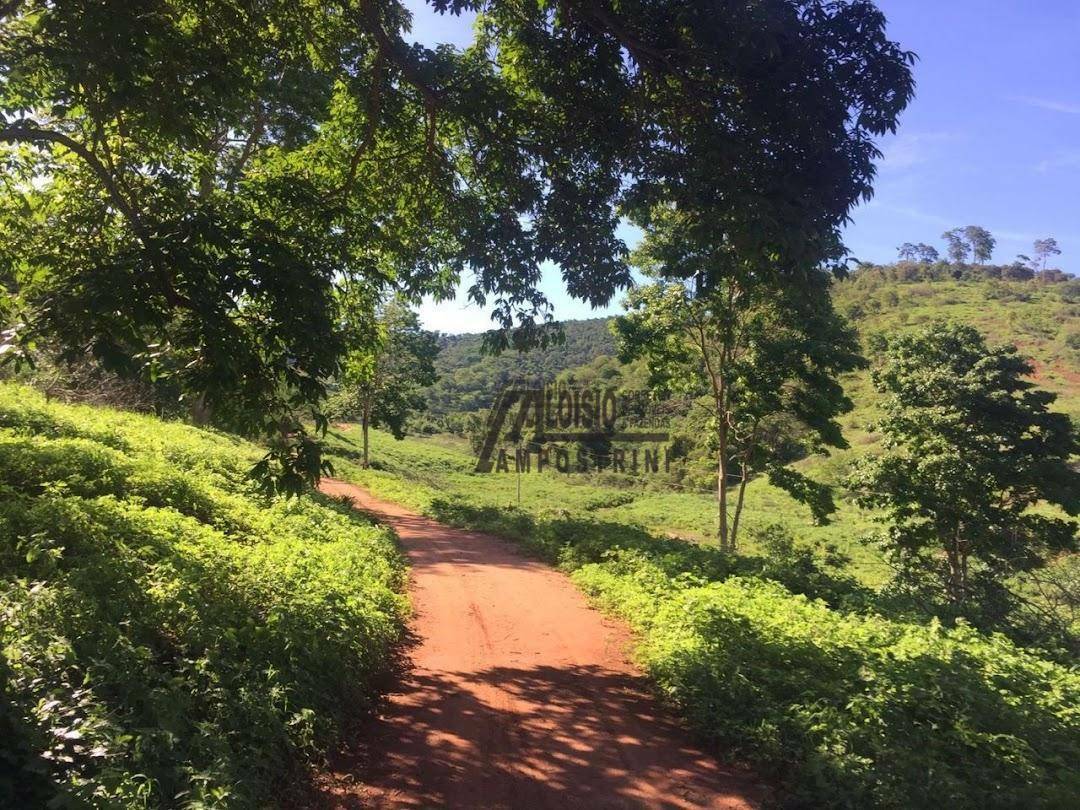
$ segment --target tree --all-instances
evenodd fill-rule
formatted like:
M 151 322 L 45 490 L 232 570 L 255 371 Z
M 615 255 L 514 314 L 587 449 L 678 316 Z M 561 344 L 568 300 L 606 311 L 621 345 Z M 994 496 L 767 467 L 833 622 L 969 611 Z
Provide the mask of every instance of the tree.
M 879 345 L 884 360 L 871 374 L 875 388 L 885 396 L 884 416 L 875 429 L 883 433 L 885 453 L 858 461 L 849 483 L 858 492 L 861 505 L 884 509 L 885 544 L 904 584 L 935 587 L 955 614 L 1004 611 L 1004 579 L 1013 573 L 1039 567 L 1055 552 L 1075 547 L 1075 522 L 1029 511 L 1040 500 L 1060 505 L 1072 516 L 1080 510 L 1080 473 L 1070 468 L 1070 457 L 1080 450 L 1068 416 L 1048 410 L 1056 397 L 1023 378 L 1032 373 L 1032 363 L 1018 356 L 1013 346 L 988 347 L 977 329 L 937 322 L 912 334 L 895 336 Z
M 712 5 L 571 0 L 553 5 L 491 0 L 432 0 L 439 12 L 480 11 L 476 42 L 468 49 L 421 47 L 405 38 L 411 17 L 400 0 L 266 0 L 239 13 L 228 3 L 21 0 L 0 4 L 0 161 L 4 168 L 0 194 L 0 277 L 15 279 L 7 343 L 27 348 L 46 337 L 74 354 L 88 349 L 107 367 L 132 375 L 171 376 L 186 398 L 219 424 L 272 437 L 275 447 L 261 469 L 284 465 L 291 485 L 320 473 L 319 444 L 306 435 L 301 414 L 319 418 L 320 404 L 346 350 L 334 289 L 345 280 L 386 292 L 445 295 L 466 270 L 475 277 L 469 298 L 493 306 L 497 328 L 488 335 L 491 350 L 540 344 L 550 337 L 551 306 L 538 287 L 542 262 L 555 262 L 572 297 L 602 305 L 631 281 L 617 227 L 622 215 L 642 224 L 660 201 L 699 209 L 709 239 L 737 245 L 744 260 L 782 272 L 843 257 L 839 233 L 853 204 L 870 195 L 877 136 L 892 130 L 912 94 L 911 55 L 885 37 L 883 15 L 868 1 L 782 0 Z
M 1046 237 L 1048 238 L 1035 240 L 1034 245 L 1033 244 L 1036 263 L 1039 269 L 1045 270 L 1047 261 L 1050 256 L 1060 255 L 1061 251 L 1055 238 L 1053 237 Z
M 909 242 L 905 242 L 897 248 L 898 252 L 898 257 L 900 261 L 913 261 L 918 254 L 918 247 L 914 244 Z
M 970 248 L 964 237 L 962 229 L 956 228 L 943 233 L 942 237 L 946 242 L 946 251 L 950 261 L 955 264 L 965 264 Z
M 369 427 L 387 427 L 397 439 L 404 438 L 407 418 L 426 406 L 422 390 L 436 382 L 434 361 L 439 351 L 436 334 L 421 329 L 418 316 L 402 299 L 395 297 L 382 304 L 374 320 L 375 335 L 373 341 L 366 336 L 358 342 L 361 347 L 347 354 L 340 382 L 344 395 L 337 405 L 345 414 L 359 418 L 363 436 L 362 467 L 369 467 Z
M 971 225 L 963 227 L 963 237 L 970 246 L 974 261 L 980 263 L 989 262 L 992 256 L 996 241 L 989 231 L 980 226 Z
M 1004 267 L 1002 271 L 1002 277 L 1007 280 L 1016 281 L 1027 281 L 1033 279 L 1035 275 L 1035 271 L 1030 266 L 1023 264 L 1018 261 L 1012 263 Z
M 645 357 L 656 389 L 706 397 L 717 468 L 718 537 L 722 549 L 736 550 L 746 485 L 753 475 L 767 469 L 771 481 L 810 507 L 817 520 L 823 520 L 834 509 L 827 489 L 777 462 L 777 446 L 787 439 L 775 430 L 784 419 L 796 420 L 804 431 L 803 440 L 810 449 L 847 446 L 834 417 L 852 408 L 836 377 L 861 365 L 855 331 L 832 309 L 829 274 L 815 268 L 797 282 L 757 276 L 727 277 L 708 285 L 703 283 L 713 262 L 730 262 L 730 257 L 689 241 L 687 217 L 671 209 L 653 215 L 654 224 L 633 256 L 636 264 L 657 281 L 630 291 L 626 303 L 629 313 L 613 322 L 623 361 Z M 688 276 L 699 280 L 693 284 L 680 280 Z M 732 481 L 737 481 L 731 505 Z
M 939 261 L 939 252 L 933 247 L 925 243 L 918 243 L 915 247 L 917 257 L 920 262 L 929 264 Z

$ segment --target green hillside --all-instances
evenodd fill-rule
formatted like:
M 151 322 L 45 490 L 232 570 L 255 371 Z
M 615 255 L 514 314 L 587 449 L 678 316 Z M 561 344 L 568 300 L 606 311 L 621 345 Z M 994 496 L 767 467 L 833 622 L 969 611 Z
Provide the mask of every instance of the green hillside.
M 497 391 L 508 382 L 521 379 L 548 382 L 561 371 L 588 363 L 598 356 L 614 354 L 615 348 L 606 318 L 565 322 L 563 326 L 564 339 L 558 345 L 526 352 L 509 351 L 499 356 L 484 355 L 481 350 L 482 334 L 440 335 L 440 351 L 435 364 L 439 379 L 427 392 L 428 414 L 437 419 L 453 412 L 470 411 L 489 407 Z
M 1037 383 L 1059 395 L 1057 407 L 1080 422 L 1080 280 L 1007 280 L 981 277 L 955 279 L 946 265 L 927 266 L 903 262 L 897 265 L 867 266 L 835 285 L 834 298 L 838 308 L 856 324 L 865 342 L 874 334 L 913 328 L 934 319 L 952 319 L 978 327 L 993 343 L 1012 343 L 1035 361 Z M 441 336 L 442 349 L 436 363 L 440 379 L 428 392 L 429 414 L 437 417 L 489 407 L 496 391 L 508 381 L 522 377 L 550 381 L 562 373 L 584 366 L 602 367 L 616 351 L 607 318 L 565 322 L 566 344 L 546 350 L 522 353 L 510 352 L 497 357 L 482 355 L 480 335 Z M 847 420 L 850 427 L 864 423 L 873 396 L 866 385 L 866 373 L 851 377 L 847 387 L 857 407 Z
M 1035 363 L 1034 381 L 1059 396 L 1055 407 L 1080 423 L 1080 280 L 1043 281 L 1039 280 L 955 279 L 945 274 L 903 264 L 865 268 L 835 286 L 835 298 L 838 308 L 856 323 L 865 342 L 876 334 L 915 328 L 932 320 L 949 319 L 977 327 L 993 343 L 1011 343 Z M 859 383 L 850 388 L 858 408 L 867 406 L 868 391 Z
M 867 353 L 873 361 L 875 336 L 916 328 L 933 319 L 951 319 L 976 326 L 994 343 L 1014 343 L 1034 361 L 1034 381 L 1059 397 L 1053 407 L 1080 424 L 1080 283 L 1075 280 L 1001 279 L 984 276 L 955 279 L 947 266 L 904 264 L 864 268 L 833 288 L 837 307 L 857 323 Z M 684 462 L 672 465 L 672 472 L 643 478 L 609 471 L 561 477 L 526 475 L 519 490 L 522 508 L 537 510 L 581 509 L 610 526 L 634 526 L 654 535 L 710 543 L 716 534 L 715 460 L 698 444 L 706 431 L 692 419 L 676 416 L 671 424 L 674 441 L 688 451 Z M 871 386 L 869 370 L 849 374 L 842 382 L 855 407 L 840 419 L 849 448 L 824 455 L 793 456 L 792 465 L 815 480 L 833 486 L 837 510 L 825 525 L 815 525 L 809 510 L 763 478 L 752 480 L 747 490 L 744 523 L 749 532 L 744 550 L 751 555 L 764 552 L 755 536 L 775 525 L 783 526 L 807 548 L 831 549 L 849 558 L 846 569 L 863 584 L 875 588 L 888 581 L 892 573 L 872 536 L 879 529 L 872 513 L 859 508 L 841 484 L 855 459 L 878 448 L 879 438 L 871 429 L 878 414 L 878 396 Z M 382 442 L 374 457 L 378 465 L 396 479 L 428 484 L 440 492 L 454 492 L 488 516 L 519 502 L 518 485 L 513 475 L 475 476 L 466 435 L 407 440 L 404 444 Z M 543 367 L 545 374 L 570 381 L 640 388 L 646 383 L 641 363 L 625 366 L 603 351 L 610 339 L 593 325 L 592 360 L 574 368 Z M 1060 621 L 1077 635 L 1077 614 L 1070 607 L 1076 597 L 1062 595 Z M 482 376 L 492 359 L 479 358 L 469 373 Z M 1068 577 L 1076 562 L 1062 558 L 1060 570 Z M 1025 593 L 1029 586 L 1018 581 L 1014 585 Z M 452 369 L 454 356 L 442 359 Z M 408 484 L 401 496 L 409 498 Z
M 31 389 L 3 384 L 0 388 L 0 747 L 0 807 L 264 807 L 287 798 L 302 782 L 304 763 L 321 755 L 346 720 L 371 704 L 375 678 L 383 669 L 404 624 L 403 566 L 390 533 L 330 499 L 312 495 L 291 499 L 261 497 L 245 476 L 261 454 L 257 447 L 228 436 L 110 409 L 50 404 Z

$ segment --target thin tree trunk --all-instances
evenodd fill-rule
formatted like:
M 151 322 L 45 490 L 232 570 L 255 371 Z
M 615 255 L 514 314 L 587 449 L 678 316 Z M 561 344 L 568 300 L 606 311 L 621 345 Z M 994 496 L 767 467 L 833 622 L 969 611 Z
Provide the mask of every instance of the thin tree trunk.
M 189 409 L 189 415 L 194 425 L 201 427 L 209 424 L 211 417 L 211 411 L 206 401 L 205 394 L 201 394 L 192 400 Z
M 718 507 L 718 535 L 720 548 L 725 551 L 729 549 L 728 519 L 727 512 L 727 433 L 726 426 L 722 422 L 719 431 L 718 470 L 718 483 L 717 487 Z
M 363 409 L 362 419 L 363 455 L 362 468 L 369 469 L 369 436 L 370 406 L 366 402 Z
M 947 589 L 950 602 L 955 606 L 962 606 L 966 597 L 966 556 L 963 551 L 961 535 L 963 526 L 963 522 L 958 522 L 953 536 L 947 544 L 946 553 L 949 570 Z
M 740 465 L 741 476 L 729 540 L 730 550 L 736 550 L 739 525 L 742 509 L 743 511 L 744 498 L 748 476 L 747 469 L 747 465 L 744 463 Z

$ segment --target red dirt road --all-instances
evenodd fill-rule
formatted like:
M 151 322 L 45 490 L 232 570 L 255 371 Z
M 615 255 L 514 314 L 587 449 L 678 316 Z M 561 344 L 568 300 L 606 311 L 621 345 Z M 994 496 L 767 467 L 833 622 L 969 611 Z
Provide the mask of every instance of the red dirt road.
M 318 785 L 326 806 L 337 808 L 622 808 L 744 808 L 757 806 L 765 792 L 748 775 L 722 766 L 691 743 L 685 731 L 660 708 L 625 655 L 631 639 L 626 628 L 594 611 L 565 576 L 516 552 L 505 540 L 450 528 L 393 504 L 379 501 L 357 486 L 324 478 L 323 492 L 351 497 L 358 507 L 394 527 L 413 566 L 410 592 L 414 613 L 410 628 L 416 642 L 409 652 L 408 666 L 381 715 L 361 740 L 360 752 L 340 756 Z

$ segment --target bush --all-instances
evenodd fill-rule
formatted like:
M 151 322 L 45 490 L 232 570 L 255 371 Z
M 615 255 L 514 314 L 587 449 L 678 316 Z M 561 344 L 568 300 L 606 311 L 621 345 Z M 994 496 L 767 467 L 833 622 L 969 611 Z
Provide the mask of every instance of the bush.
M 403 566 L 390 535 L 343 505 L 315 494 L 289 500 L 263 498 L 249 489 L 243 474 L 259 456 L 258 449 L 218 434 L 105 409 L 49 405 L 26 389 L 0 385 L 0 688 L 0 806 L 264 806 L 273 803 L 285 778 L 299 776 L 299 764 L 323 750 L 348 716 L 371 703 L 376 675 L 384 668 L 404 621 Z
M 1071 807 L 1080 796 L 1080 675 L 1023 651 L 1002 636 L 988 637 L 962 624 L 952 629 L 891 621 L 871 615 L 841 614 L 771 582 L 740 577 L 704 584 L 670 577 L 648 558 L 621 555 L 605 563 L 585 565 L 573 578 L 595 600 L 630 621 L 643 635 L 641 656 L 650 674 L 700 732 L 728 750 L 775 769 L 789 788 L 786 804 L 801 806 L 868 807 Z

